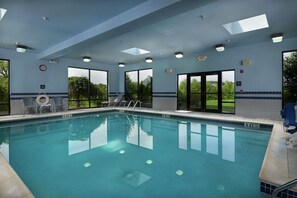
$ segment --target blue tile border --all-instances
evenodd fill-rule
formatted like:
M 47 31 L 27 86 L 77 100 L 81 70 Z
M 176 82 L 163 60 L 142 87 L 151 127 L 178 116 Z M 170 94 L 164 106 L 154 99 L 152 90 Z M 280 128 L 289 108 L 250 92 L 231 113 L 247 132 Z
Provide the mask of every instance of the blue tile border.
M 39 95 L 39 93 L 35 92 L 36 93 L 31 92 L 33 93 L 12 93 L 9 95 L 14 96 L 23 95 L 21 96 L 26 95 Z M 66 92 L 59 92 L 61 93 L 57 92 L 46 92 L 47 95 L 68 95 L 68 93 Z
M 255 92 L 251 91 L 246 91 L 248 92 L 234 92 L 237 94 L 247 94 L 251 95 L 260 94 L 267 94 L 265 95 L 270 94 L 283 94 L 279 91 L 253 91 Z
M 176 98 L 177 97 L 177 93 L 175 92 L 153 92 L 152 95 L 153 97 L 157 97 L 170 98 Z
M 257 99 L 264 100 L 262 99 L 271 100 L 282 100 L 282 97 L 270 97 L 256 96 L 235 96 L 236 99 Z
M 278 186 L 262 181 L 260 183 L 260 191 L 267 194 L 271 195 L 273 192 L 277 187 Z M 285 190 L 281 192 L 280 192 L 277 197 L 284 198 L 297 198 L 297 192 L 295 191 L 289 190 Z

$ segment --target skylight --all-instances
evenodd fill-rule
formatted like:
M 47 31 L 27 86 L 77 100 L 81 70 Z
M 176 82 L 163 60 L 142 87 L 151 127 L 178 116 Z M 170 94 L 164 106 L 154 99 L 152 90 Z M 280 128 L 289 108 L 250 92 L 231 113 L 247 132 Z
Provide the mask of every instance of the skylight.
M 3 17 L 7 10 L 2 8 L 0 8 L 0 21 L 1 21 Z
M 263 15 L 260 15 L 245 19 L 223 25 L 226 30 L 232 35 L 247 32 L 262 29 L 269 27 L 266 16 L 266 14 L 261 14 Z
M 139 55 L 147 54 L 151 52 L 149 51 L 135 47 L 134 48 L 126 49 L 127 50 L 122 50 L 121 52 L 136 56 Z

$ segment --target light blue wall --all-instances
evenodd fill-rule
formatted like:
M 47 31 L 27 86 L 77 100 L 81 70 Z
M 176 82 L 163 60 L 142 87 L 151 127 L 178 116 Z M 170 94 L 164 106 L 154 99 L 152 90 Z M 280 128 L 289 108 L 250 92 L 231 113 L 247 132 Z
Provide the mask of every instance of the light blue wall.
M 292 39 L 286 39 L 281 43 L 274 44 L 270 41 L 268 42 L 233 48 L 228 48 L 227 44 L 225 52 L 217 52 L 213 49 L 205 53 L 198 52 L 194 54 L 184 54 L 184 58 L 180 59 L 176 59 L 173 54 L 171 58 L 161 59 L 154 59 L 154 62 L 150 64 L 144 62 L 131 65 L 127 64 L 126 67 L 120 69 L 119 76 L 119 83 L 120 92 L 124 92 L 124 72 L 127 71 L 146 68 L 153 68 L 153 108 L 157 110 L 176 110 L 177 106 L 177 100 L 176 96 L 177 88 L 177 75 L 179 74 L 200 72 L 228 70 L 235 69 L 235 81 L 242 81 L 242 86 L 236 87 L 235 106 L 235 114 L 239 116 L 258 118 L 263 118 L 277 120 L 281 120 L 280 111 L 282 108 L 282 51 L 297 50 L 297 38 Z M 207 59 L 201 63 L 195 58 L 199 55 L 206 55 Z M 245 59 L 251 60 L 251 65 L 247 66 L 241 66 L 241 61 Z M 168 68 L 172 68 L 173 72 L 168 74 L 164 71 Z M 240 70 L 245 70 L 241 74 Z
M 46 85 L 45 91 L 48 93 L 68 93 L 68 66 L 71 66 L 85 68 L 89 68 L 101 70 L 108 70 L 109 86 L 109 92 L 117 92 L 119 83 L 117 77 L 115 78 L 114 76 L 118 76 L 118 70 L 116 66 L 110 66 L 97 63 L 89 62 L 91 63 L 85 63 L 81 61 L 69 59 L 59 59 L 59 64 L 51 64 L 47 61 L 39 60 L 36 57 L 37 55 L 33 53 L 18 53 L 13 50 L 0 49 L 0 59 L 10 59 L 10 93 L 38 93 L 40 90 L 40 84 Z M 47 70 L 44 73 L 39 70 L 39 64 L 44 64 L 47 66 Z
M 244 92 L 259 91 L 282 91 L 282 51 L 295 50 L 297 49 L 297 38 L 293 39 L 287 39 L 280 43 L 273 44 L 272 42 L 268 42 L 229 49 L 227 44 L 225 52 L 216 52 L 214 49 L 205 53 L 185 54 L 182 59 L 171 58 L 157 60 L 155 58 L 153 63 L 149 64 L 144 62 L 139 64 L 127 65 L 123 68 L 120 69 L 119 76 L 119 87 L 121 92 L 124 92 L 124 72 L 137 69 L 149 68 L 153 68 L 153 92 L 177 92 L 177 74 L 211 71 L 235 69 L 236 73 L 236 81 L 242 81 L 242 87 L 236 87 L 236 91 L 244 90 Z M 242 59 L 249 59 L 253 63 L 249 66 L 241 66 L 240 63 Z M 195 57 L 199 55 L 206 55 L 207 59 L 202 62 L 197 61 Z M 169 74 L 165 72 L 165 68 L 172 68 L 173 72 Z M 245 70 L 243 74 L 239 73 L 241 69 Z
M 236 99 L 236 114 L 250 117 L 254 115 L 265 118 L 279 119 L 279 111 L 281 107 L 282 75 L 282 51 L 297 50 L 297 38 L 286 39 L 281 43 L 274 44 L 270 41 L 268 42 L 251 45 L 229 49 L 227 44 L 225 51 L 218 53 L 213 49 L 205 53 L 198 52 L 194 54 L 185 54 L 184 58 L 178 60 L 174 57 L 160 59 L 154 58 L 154 62 L 150 64 L 143 62 L 131 65 L 127 64 L 124 68 L 91 62 L 85 63 L 79 60 L 63 59 L 59 59 L 59 64 L 51 64 L 47 61 L 36 59 L 37 55 L 29 52 L 25 53 L 18 53 L 13 50 L 0 49 L 0 59 L 10 59 L 10 93 L 38 93 L 40 90 L 40 84 L 45 84 L 47 93 L 68 93 L 68 83 L 67 79 L 68 73 L 68 66 L 106 70 L 109 72 L 109 93 L 120 92 L 124 92 L 124 72 L 133 70 L 153 68 L 153 91 L 155 95 L 153 105 L 157 109 L 168 109 L 172 110 L 176 109 L 177 74 L 234 69 L 236 74 L 236 81 L 242 81 L 242 87 L 236 87 L 237 92 L 243 91 L 243 94 L 237 94 Z M 242 59 L 248 59 L 253 63 L 249 66 L 241 66 L 240 63 Z M 205 54 L 208 58 L 202 62 L 197 61 L 196 56 Z M 38 67 L 41 63 L 47 65 L 47 71 L 41 72 Z M 168 68 L 172 68 L 173 72 L 169 73 L 164 72 Z M 250 97 L 249 92 L 256 92 L 255 97 Z M 239 73 L 241 69 L 245 70 L 243 74 Z M 272 95 L 268 92 L 277 92 Z M 268 97 L 264 101 L 263 97 Z M 250 106 L 255 106 L 252 110 Z M 164 92 L 165 97 L 161 96 Z M 273 99 L 268 98 L 273 96 Z M 269 93 L 262 93 L 263 91 Z

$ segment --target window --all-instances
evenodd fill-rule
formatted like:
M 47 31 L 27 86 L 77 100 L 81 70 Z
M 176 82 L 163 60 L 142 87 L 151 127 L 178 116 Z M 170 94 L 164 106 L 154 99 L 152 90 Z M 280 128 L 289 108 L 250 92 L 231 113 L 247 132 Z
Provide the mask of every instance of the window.
M 9 61 L 7 60 L 0 60 L 0 116 L 3 115 L 9 115 L 10 113 L 10 106 L 9 87 Z
M 153 75 L 152 73 L 152 69 L 145 69 L 147 70 L 143 70 L 131 71 L 125 72 L 125 98 L 127 101 L 134 100 L 140 100 L 142 103 L 142 107 L 152 107 L 152 79 Z
M 234 71 L 223 71 L 222 74 L 222 112 L 231 113 L 235 113 L 235 101 L 234 78 Z
M 87 108 L 94 107 L 101 107 L 101 102 L 109 100 L 107 98 L 108 93 L 107 86 L 108 88 L 107 81 L 107 71 L 94 70 L 70 67 L 68 67 L 68 103 L 69 109 Z
M 288 52 L 283 52 L 283 104 L 290 103 L 296 103 L 297 99 L 297 91 L 296 93 L 297 87 L 297 51 L 292 51 Z
M 187 110 L 187 75 L 178 75 L 178 96 L 177 94 L 178 109 L 183 110 Z
M 212 112 L 233 113 L 235 112 L 234 75 L 234 70 L 230 71 L 222 71 L 210 72 L 198 73 L 184 74 L 178 75 L 178 88 L 177 86 L 178 93 L 177 100 L 178 104 L 177 109 L 182 110 L 201 111 Z

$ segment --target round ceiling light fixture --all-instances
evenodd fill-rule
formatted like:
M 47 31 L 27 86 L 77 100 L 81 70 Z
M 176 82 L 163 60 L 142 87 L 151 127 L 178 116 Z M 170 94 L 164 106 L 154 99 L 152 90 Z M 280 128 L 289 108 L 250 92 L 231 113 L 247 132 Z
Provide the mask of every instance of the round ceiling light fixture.
M 90 62 L 91 61 L 91 57 L 85 56 L 83 58 L 84 63 L 85 62 Z
M 183 58 L 183 53 L 181 52 L 176 52 L 175 55 L 176 58 Z
M 153 61 L 154 60 L 150 57 L 148 57 L 145 59 L 146 63 L 152 63 Z
M 122 62 L 117 65 L 120 67 L 125 67 L 125 63 Z
M 16 45 L 16 51 L 20 53 L 25 53 L 27 48 L 26 46 L 22 45 Z

